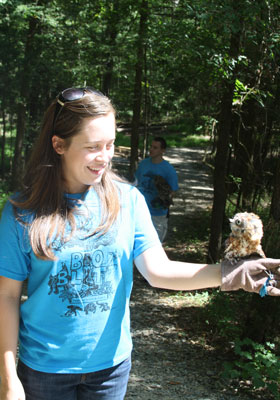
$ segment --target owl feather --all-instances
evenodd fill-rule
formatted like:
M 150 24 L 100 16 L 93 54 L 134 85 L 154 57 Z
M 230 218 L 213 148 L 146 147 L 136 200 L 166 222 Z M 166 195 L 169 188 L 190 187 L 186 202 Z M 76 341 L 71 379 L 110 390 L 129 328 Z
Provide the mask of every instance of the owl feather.
M 229 237 L 226 241 L 226 247 L 224 253 L 224 258 L 234 263 L 241 259 L 241 258 L 248 257 L 251 255 L 256 254 L 264 258 L 266 257 L 261 245 L 261 241 L 263 234 L 263 225 L 261 220 L 259 216 L 253 213 L 244 212 L 235 214 L 233 218 L 229 219 L 230 223 L 231 232 Z

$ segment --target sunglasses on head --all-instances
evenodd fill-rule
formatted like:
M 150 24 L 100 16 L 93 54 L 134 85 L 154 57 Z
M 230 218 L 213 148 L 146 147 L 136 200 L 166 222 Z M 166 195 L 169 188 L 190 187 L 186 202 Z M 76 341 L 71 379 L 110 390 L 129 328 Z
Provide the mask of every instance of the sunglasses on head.
M 82 88 L 69 88 L 64 90 L 58 95 L 57 99 L 57 103 L 54 115 L 53 122 L 53 133 L 54 131 L 55 125 L 61 111 L 65 103 L 74 101 L 79 100 L 84 97 L 84 96 L 88 91 L 97 95 L 102 96 L 103 96 L 102 93 L 95 89 L 91 87 L 86 87 Z

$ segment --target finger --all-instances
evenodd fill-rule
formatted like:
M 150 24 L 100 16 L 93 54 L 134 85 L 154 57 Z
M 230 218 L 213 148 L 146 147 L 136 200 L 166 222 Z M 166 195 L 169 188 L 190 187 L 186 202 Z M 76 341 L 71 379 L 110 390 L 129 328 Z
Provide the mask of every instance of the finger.
M 267 294 L 271 296 L 280 296 L 280 289 L 276 288 L 277 287 L 267 286 Z
M 276 269 L 280 267 L 280 259 L 264 258 L 266 259 L 258 260 L 258 261 L 267 268 L 270 269 Z
M 280 282 L 279 277 L 276 278 L 274 274 L 271 279 L 269 281 L 268 286 L 274 287 L 280 289 Z
M 268 278 L 259 291 L 259 294 L 263 297 L 266 295 L 276 296 L 280 296 L 280 281 L 276 280 L 275 279 L 273 276 L 272 278 Z M 262 281 L 264 280 L 258 280 L 258 284 Z
M 247 272 L 248 272 L 249 275 L 254 276 L 259 275 L 259 276 L 264 278 L 268 276 L 267 273 L 267 268 L 264 266 L 258 263 L 255 263 L 254 266 L 251 265 Z

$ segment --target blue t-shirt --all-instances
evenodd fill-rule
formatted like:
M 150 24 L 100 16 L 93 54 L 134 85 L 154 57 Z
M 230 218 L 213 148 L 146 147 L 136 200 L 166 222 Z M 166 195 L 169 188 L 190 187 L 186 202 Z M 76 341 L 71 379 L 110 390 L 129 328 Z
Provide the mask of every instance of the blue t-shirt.
M 11 203 L 7 201 L 0 224 L 0 275 L 21 281 L 28 277 L 28 299 L 21 305 L 20 322 L 20 359 L 28 366 L 39 371 L 54 373 L 84 373 L 97 371 L 116 365 L 129 357 L 132 347 L 130 329 L 129 300 L 132 288 L 133 272 L 133 259 L 149 248 L 159 244 L 158 236 L 154 228 L 144 199 L 137 189 L 127 184 L 117 183 L 120 189 L 121 209 L 117 221 L 109 232 L 101 236 L 96 235 L 87 237 L 99 223 L 100 219 L 99 199 L 94 189 L 87 191 L 75 217 L 78 230 L 68 242 L 57 240 L 52 244 L 57 260 L 51 261 L 38 259 L 31 249 L 27 229 L 15 219 Z M 82 195 L 68 195 L 73 202 Z M 30 213 L 25 219 L 31 218 Z
M 170 163 L 165 160 L 159 163 L 153 163 L 151 158 L 146 158 L 140 162 L 137 170 L 135 174 L 137 179 L 137 186 L 138 188 L 144 196 L 151 214 L 154 216 L 158 216 L 167 215 L 168 211 L 168 208 L 163 207 L 159 194 L 154 182 L 154 177 L 158 175 L 162 176 L 166 180 L 170 187 L 172 191 L 178 191 L 178 178 L 176 172 L 174 168 Z

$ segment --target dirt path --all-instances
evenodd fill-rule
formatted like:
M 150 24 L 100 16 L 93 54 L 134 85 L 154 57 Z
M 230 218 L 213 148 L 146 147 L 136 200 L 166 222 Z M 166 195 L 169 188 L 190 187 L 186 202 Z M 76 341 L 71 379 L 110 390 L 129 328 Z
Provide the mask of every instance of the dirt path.
M 247 400 L 246 395 L 240 396 L 231 389 L 224 389 L 224 383 L 219 376 L 222 366 L 223 358 L 221 354 L 217 354 L 213 348 L 206 346 L 203 337 L 197 337 L 196 326 L 196 318 L 198 311 L 191 303 L 171 292 L 151 288 L 136 271 L 131 305 L 131 320 L 134 345 L 132 369 L 126 399 L 149 400 L 174 400 L 178 399 L 199 400 Z M 196 149 L 169 149 L 165 158 L 173 164 L 177 171 L 179 177 L 180 191 L 176 197 L 170 218 L 170 231 L 183 218 L 191 223 L 196 217 L 198 211 L 211 207 L 213 193 L 210 170 L 202 163 L 204 151 Z
M 179 190 L 174 198 L 174 205 L 172 206 L 169 221 L 169 235 L 170 235 L 174 227 L 181 227 L 182 221 L 186 224 L 190 225 L 194 224 L 199 215 L 200 212 L 207 209 L 211 209 L 213 198 L 213 188 L 210 167 L 207 167 L 203 161 L 205 154 L 205 150 L 194 148 L 169 148 L 166 153 L 165 159 L 171 163 L 177 171 L 179 183 Z
M 211 173 L 210 168 L 203 163 L 203 159 L 205 155 L 205 150 L 193 148 L 185 148 L 179 149 L 175 148 L 171 148 L 166 151 L 165 159 L 173 165 L 177 171 L 180 189 L 175 198 L 174 204 L 171 215 L 182 215 L 194 217 L 198 212 L 212 206 L 213 192 Z

